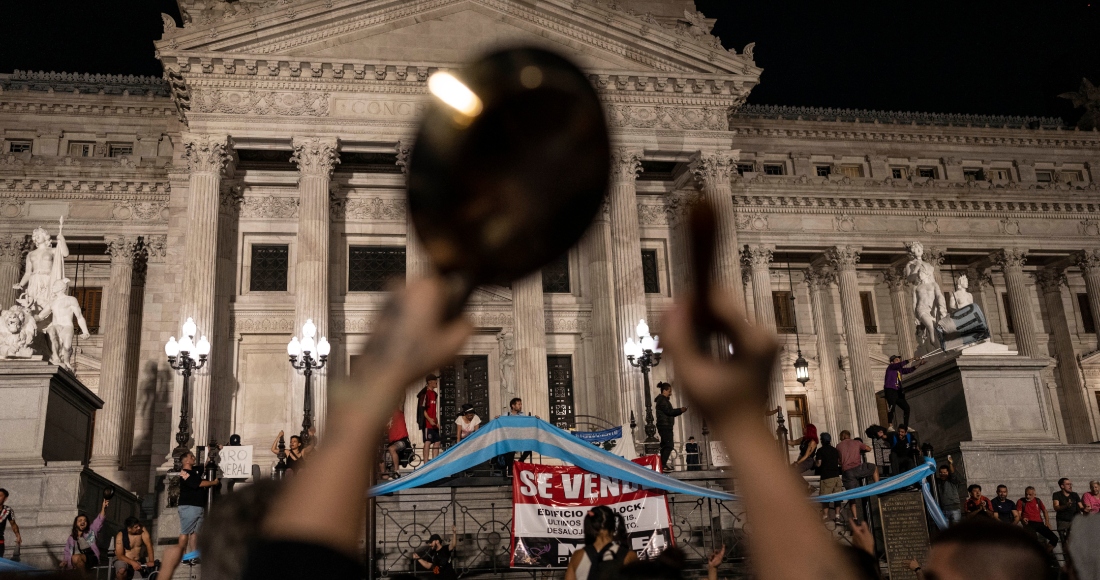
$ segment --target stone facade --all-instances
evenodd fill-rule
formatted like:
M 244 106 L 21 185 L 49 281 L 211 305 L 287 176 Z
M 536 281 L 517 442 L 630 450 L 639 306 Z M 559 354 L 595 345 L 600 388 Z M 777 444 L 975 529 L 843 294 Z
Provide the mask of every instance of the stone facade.
M 719 283 L 745 300 L 751 321 L 780 328 L 784 349 L 769 400 L 774 405 L 806 404 L 799 422 L 855 431 L 882 418 L 875 394 L 889 355 L 914 349 L 909 291 L 897 274 L 908 241 L 922 241 L 946 291 L 964 271 L 998 341 L 1045 363 L 1041 382 L 1059 442 L 1082 443 L 1098 439 L 1100 270 L 1100 133 L 1070 129 L 1051 119 L 896 113 L 743 105 L 761 75 L 751 50 L 724 50 L 690 0 L 550 0 L 534 3 L 506 0 L 286 0 L 278 2 L 181 0 L 183 27 L 167 16 L 157 50 L 165 79 L 17 72 L 0 76 L 0 302 L 9 305 L 26 231 L 64 215 L 73 254 L 68 266 L 76 286 L 108 288 L 99 335 L 79 344 L 77 375 L 107 403 L 97 424 L 93 462 L 136 493 L 150 492 L 169 463 L 182 382 L 167 367 L 162 346 L 189 315 L 214 345 L 210 364 L 192 381 L 193 430 L 199 443 L 239 433 L 263 464 L 274 433 L 298 431 L 304 386 L 286 362 L 285 344 L 307 318 L 313 319 L 334 347 L 318 385 L 346 374 L 385 298 L 381 292 L 349 292 L 349 247 L 363 245 L 406 247 L 406 271 L 422 272 L 426 265 L 405 213 L 403 171 L 430 75 L 493 47 L 522 43 L 554 48 L 582 64 L 605 103 L 616 156 L 607 210 L 569 257 L 570 291 L 544 294 L 536 278 L 476 292 L 468 312 L 479 330 L 462 354 L 488 356 L 490 409 L 495 417 L 518 392 L 541 414 L 549 410 L 546 355 L 571 355 L 575 411 L 620 425 L 644 415 L 640 374 L 624 362 L 620 346 L 643 316 L 659 334 L 660 316 L 688 286 L 684 210 L 700 196 L 714 201 L 720 214 Z M 252 291 L 250 284 L 253 245 L 288 245 L 286 290 Z M 804 387 L 794 380 L 795 331 L 812 378 Z M 793 320 L 781 319 L 772 294 L 793 289 Z M 689 410 L 678 435 L 700 437 L 702 426 Z M 316 422 L 324 429 L 324 388 L 315 388 Z M 654 251 L 653 281 L 643 277 L 643 251 Z M 675 381 L 673 367 L 655 367 L 653 379 Z

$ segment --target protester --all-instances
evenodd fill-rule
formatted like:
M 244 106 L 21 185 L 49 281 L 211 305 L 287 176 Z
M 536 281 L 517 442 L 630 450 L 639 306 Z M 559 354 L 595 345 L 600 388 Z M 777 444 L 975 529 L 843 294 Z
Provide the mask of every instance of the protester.
M 179 477 L 180 491 L 178 505 L 178 511 L 180 523 L 180 533 L 177 544 L 165 549 L 165 559 L 161 572 L 161 577 L 169 579 L 181 562 L 184 555 L 195 549 L 196 535 L 201 528 L 207 503 L 207 488 L 219 485 L 220 479 L 204 480 L 204 466 L 195 467 L 197 459 L 194 453 L 188 451 L 181 459 L 181 469 Z
M 886 428 L 878 425 L 872 425 L 865 430 L 865 433 L 871 441 L 875 463 L 879 466 L 880 476 L 893 475 L 889 454 L 890 454 L 890 449 L 888 441 Z
M 412 559 L 422 568 L 430 571 L 432 575 L 440 580 L 457 580 L 457 575 L 451 562 L 452 552 L 457 545 L 457 535 L 456 526 L 451 526 L 451 541 L 447 544 L 443 544 L 441 536 L 432 533 L 427 542 L 429 548 L 425 557 L 417 553 L 412 553 Z
M 8 523 L 10 523 L 16 540 L 16 547 L 22 544 L 22 539 L 20 531 L 15 519 L 14 509 L 5 504 L 9 497 L 9 493 L 6 489 L 0 488 L 0 558 L 4 558 L 6 546 L 5 541 L 5 529 Z
M 947 464 L 941 464 L 937 470 L 936 479 L 937 492 L 940 506 L 949 522 L 956 523 L 962 520 L 960 482 L 955 471 L 953 457 L 949 455 Z
M 845 489 L 853 489 L 862 485 L 861 480 L 870 478 L 876 483 L 880 478 L 877 465 L 863 461 L 862 453 L 874 451 L 863 442 L 852 438 L 851 431 L 844 430 L 840 432 L 841 441 L 836 447 L 841 458 L 842 480 Z
M 600 505 L 587 511 L 583 521 L 583 528 L 585 544 L 582 549 L 574 550 L 565 573 L 565 580 L 614 580 L 623 566 L 639 559 L 630 546 L 627 535 L 623 516 L 614 512 L 610 507 Z
M 1068 550 L 1066 557 L 1067 569 L 1070 580 L 1100 580 L 1100 526 L 1100 517 L 1090 517 L 1079 521 L 1075 525 L 1073 532 L 1066 542 Z
M 967 488 L 968 496 L 964 506 L 964 515 L 968 518 L 979 516 L 994 518 L 995 516 L 990 500 L 981 493 L 981 485 L 973 484 Z
M 902 360 L 899 355 L 893 355 L 885 372 L 884 393 L 887 406 L 887 412 L 888 422 L 890 426 L 894 425 L 895 408 L 901 408 L 903 412 L 903 418 L 902 423 L 909 424 L 910 420 L 910 407 L 905 398 L 902 382 L 902 375 L 911 373 L 926 362 L 924 359 L 918 360 L 914 367 L 907 367 L 909 360 Z
M 1050 529 L 1048 513 L 1042 501 L 1036 497 L 1036 489 L 1032 486 L 1027 486 L 1025 490 L 1025 496 L 1017 501 L 1016 510 L 1024 527 L 1039 535 L 1043 536 L 1048 542 L 1051 548 L 1057 547 L 1059 541 L 1058 536 Z
M 817 474 L 820 478 L 819 495 L 823 496 L 843 491 L 842 480 L 841 458 L 837 448 L 831 444 L 831 434 L 823 432 L 820 436 L 820 445 L 815 454 L 815 465 Z M 830 509 L 834 514 L 834 519 L 840 521 L 840 507 L 842 502 L 822 502 L 822 519 L 828 520 Z
M 387 424 L 387 451 L 392 461 L 392 472 L 385 474 L 384 478 L 400 478 L 399 469 L 401 465 L 400 458 L 400 454 L 411 446 L 405 416 L 403 410 L 400 405 L 395 409 L 393 414 Z M 383 465 L 381 471 L 385 471 L 385 465 Z
M 1064 539 L 1072 527 L 1073 520 L 1084 507 L 1080 497 L 1077 493 L 1072 491 L 1072 481 L 1064 477 L 1058 480 L 1059 491 L 1053 493 L 1052 504 L 1056 514 L 1056 524 L 1058 532 Z
M 819 445 L 819 441 L 817 429 L 815 425 L 811 423 L 806 425 L 801 439 L 799 445 L 799 454 L 797 460 L 790 465 L 795 466 L 795 471 L 800 474 L 814 468 L 814 455 Z
M 262 524 L 262 540 L 252 544 L 243 578 L 247 580 L 272 580 L 307 577 L 360 578 L 365 572 L 359 563 L 362 505 L 369 482 L 370 467 L 360 459 L 376 447 L 382 426 L 405 386 L 425 371 L 451 361 L 473 328 L 464 317 L 444 320 L 448 293 L 442 279 L 410 281 L 378 314 L 372 337 L 361 354 L 359 370 L 346 381 L 330 383 L 329 443 L 311 457 L 311 467 L 289 481 Z M 762 328 L 749 327 L 730 297 L 714 292 L 709 303 L 730 335 L 734 356 L 718 361 L 697 350 L 697 329 L 692 327 L 690 306 L 678 305 L 666 315 L 663 339 L 685 389 L 729 451 L 732 478 L 736 479 L 747 519 L 754 531 L 747 544 L 758 579 L 823 578 L 850 579 L 855 575 L 822 526 L 809 502 L 799 499 L 805 484 L 792 474 L 775 452 L 775 439 L 760 419 L 778 347 L 775 338 Z
M 919 442 L 915 433 L 909 431 L 907 424 L 903 423 L 899 425 L 896 431 L 887 438 L 890 448 L 890 461 L 896 470 L 895 475 L 913 469 L 916 465 L 916 459 L 920 454 Z
M 975 518 L 940 532 L 933 538 L 924 567 L 914 559 L 909 565 L 917 579 L 940 580 L 1054 580 L 1057 576 L 1056 567 L 1038 542 L 1025 531 L 1015 527 L 1003 525 L 989 518 Z
M 309 431 L 310 437 L 309 444 L 304 447 L 301 442 L 301 438 L 297 435 L 292 435 L 289 440 L 288 445 L 284 450 L 285 459 L 284 462 L 288 472 L 296 473 L 308 453 L 312 451 L 314 439 L 315 429 L 311 427 Z M 279 452 L 279 444 L 283 439 L 285 432 L 281 430 L 275 439 L 270 451 L 278 457 Z
M 508 416 L 524 416 L 523 407 L 523 399 L 516 397 L 510 400 Z M 507 473 L 510 477 L 512 473 L 512 460 L 515 458 L 513 454 L 507 454 Z M 520 462 L 524 462 L 530 459 L 532 452 L 530 451 L 523 451 L 520 455 L 518 459 Z
M 425 379 L 425 386 L 418 394 L 418 400 L 417 415 L 418 427 L 422 432 L 424 444 L 423 458 L 425 462 L 431 460 L 439 452 L 441 445 L 438 396 L 438 375 L 428 374 Z
M 700 450 L 694 436 L 689 436 L 687 443 L 685 445 L 685 453 L 687 469 L 689 471 L 697 471 L 701 470 L 700 455 Z
M 1100 481 L 1093 480 L 1089 482 L 1089 490 L 1083 494 L 1082 499 L 1083 510 L 1085 514 L 1095 514 L 1100 513 Z M 0 527 L 0 544 L 2 544 L 2 527 Z M 1 505 L 3 500 L 0 500 Z
M 1008 498 L 1009 493 L 1007 486 L 1002 484 L 997 487 L 997 496 L 990 501 L 993 512 L 999 521 L 1010 524 L 1017 522 L 1019 518 L 1019 514 L 1016 510 L 1016 503 Z
M 460 442 L 467 437 L 473 434 L 480 426 L 482 421 L 477 415 L 472 404 L 467 403 L 462 406 L 460 414 L 455 422 L 457 426 L 457 442 Z
M 105 511 L 110 502 L 105 498 L 101 504 L 101 510 L 95 519 L 89 524 L 88 517 L 84 514 L 77 515 L 73 522 L 71 533 L 66 542 L 60 567 L 89 572 L 99 565 L 101 555 L 96 536 L 103 527 L 105 520 Z
M 673 471 L 668 462 L 674 446 L 674 440 L 673 429 L 675 418 L 685 412 L 688 408 L 684 407 L 674 409 L 671 404 L 670 399 L 672 388 L 671 384 L 667 382 L 659 382 L 657 386 L 659 393 L 655 398 L 656 418 L 656 425 L 660 439 L 661 468 L 665 472 Z
M 129 580 L 134 578 L 135 571 L 143 571 L 142 578 L 157 567 L 153 545 L 149 534 L 137 517 L 130 517 L 125 520 L 123 528 L 115 536 L 115 579 L 120 580 Z

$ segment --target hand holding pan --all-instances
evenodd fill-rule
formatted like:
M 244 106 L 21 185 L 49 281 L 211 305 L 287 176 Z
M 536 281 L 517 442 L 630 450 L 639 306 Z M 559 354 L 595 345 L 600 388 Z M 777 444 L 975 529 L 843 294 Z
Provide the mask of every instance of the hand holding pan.
M 556 54 L 530 47 L 495 52 L 454 73 L 438 72 L 428 79 L 433 98 L 424 114 L 409 163 L 408 208 L 416 230 L 431 261 L 450 286 L 448 317 L 457 316 L 474 287 L 484 284 L 506 284 L 535 271 L 574 245 L 586 230 L 606 195 L 611 151 L 601 104 L 588 79 L 577 67 Z

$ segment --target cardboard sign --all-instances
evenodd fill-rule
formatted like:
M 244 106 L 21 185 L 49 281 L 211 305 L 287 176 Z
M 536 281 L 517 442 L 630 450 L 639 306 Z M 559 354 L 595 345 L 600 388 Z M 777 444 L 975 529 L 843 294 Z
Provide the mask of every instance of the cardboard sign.
M 640 488 L 629 483 L 600 476 L 576 467 L 539 465 L 516 462 L 513 467 L 513 529 L 511 549 L 511 566 L 518 568 L 566 568 L 573 552 L 584 547 L 583 524 L 585 515 L 593 506 L 604 505 L 623 516 L 631 548 L 643 558 L 653 558 L 673 543 L 668 504 L 664 491 Z M 636 463 L 655 470 L 659 463 L 659 455 L 637 458 Z
M 245 446 L 226 446 L 221 449 L 219 466 L 222 472 L 221 477 L 227 479 L 246 479 L 252 476 L 253 452 L 253 445 L 247 445 Z
M 730 467 L 730 462 L 729 457 L 721 441 L 709 441 L 710 451 L 710 462 L 713 467 Z

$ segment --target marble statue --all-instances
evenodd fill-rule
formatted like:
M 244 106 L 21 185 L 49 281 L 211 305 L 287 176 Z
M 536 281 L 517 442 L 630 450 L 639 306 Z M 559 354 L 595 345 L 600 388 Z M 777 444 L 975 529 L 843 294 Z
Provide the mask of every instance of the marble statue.
M 515 394 L 515 354 L 514 337 L 511 332 L 501 332 L 498 337 L 500 355 L 499 362 L 501 381 L 504 392 L 511 394 Z
M 972 294 L 968 292 L 968 278 L 964 273 L 955 282 L 956 287 L 954 291 L 948 295 L 948 307 L 950 312 L 953 313 L 966 306 L 973 304 L 974 300 Z
M 33 317 L 29 310 L 23 304 L 17 304 L 0 312 L 0 358 L 32 358 L 35 354 L 30 346 L 38 329 Z
M 53 364 L 59 365 L 73 372 L 72 357 L 73 351 L 72 344 L 75 331 L 72 318 L 76 319 L 82 332 L 80 336 L 83 340 L 91 337 L 78 300 L 72 296 L 68 295 L 68 286 L 71 281 L 67 278 L 63 278 L 54 282 L 51 290 L 53 294 L 52 301 L 34 318 L 40 321 L 52 315 L 52 320 L 45 330 L 49 338 L 53 352 L 50 361 Z
M 63 233 L 64 218 L 60 218 L 56 246 L 52 246 L 49 234 L 44 228 L 36 228 L 32 234 L 32 239 L 36 247 L 27 254 L 25 272 L 21 280 L 12 287 L 23 291 L 22 298 L 28 302 L 24 305 L 36 313 L 40 312 L 53 302 L 55 284 L 64 277 L 64 258 L 68 256 L 69 252 Z
M 912 286 L 914 313 L 917 323 L 918 351 L 939 348 L 936 322 L 948 315 L 945 299 L 935 278 L 933 265 L 923 261 L 923 245 L 919 242 L 913 242 L 908 245 L 910 260 L 904 268 L 903 275 Z

